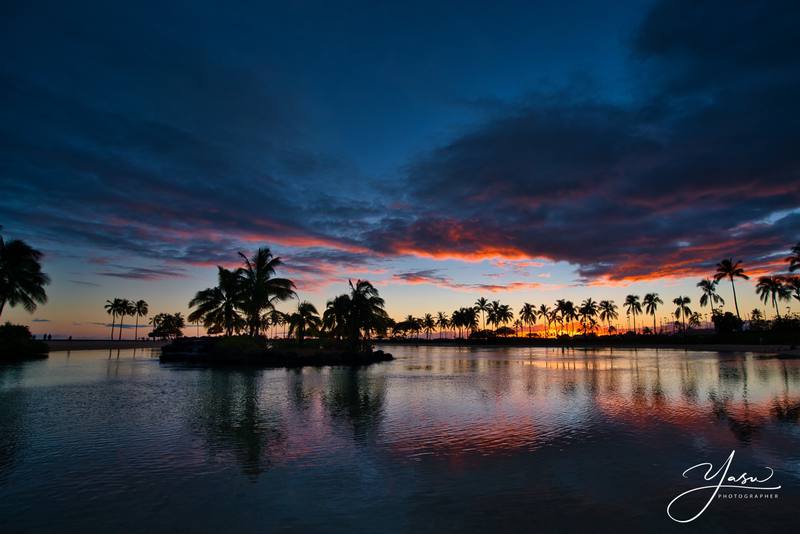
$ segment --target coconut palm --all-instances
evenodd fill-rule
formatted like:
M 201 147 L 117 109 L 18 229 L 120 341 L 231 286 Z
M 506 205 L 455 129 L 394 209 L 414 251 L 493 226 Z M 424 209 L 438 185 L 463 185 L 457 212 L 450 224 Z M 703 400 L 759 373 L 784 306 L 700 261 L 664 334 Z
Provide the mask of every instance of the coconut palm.
M 273 329 L 274 337 L 277 338 L 279 333 L 278 327 L 284 325 L 286 321 L 286 315 L 280 311 L 274 308 L 268 312 L 267 315 L 269 319 L 269 324 L 273 325 Z
M 385 332 L 389 318 L 384 308 L 386 302 L 379 295 L 378 291 L 370 282 L 363 280 L 357 280 L 355 284 L 349 280 L 351 309 L 349 315 L 348 334 L 352 350 L 357 349 L 362 337 L 368 343 L 372 333 Z
M 541 304 L 536 312 L 539 318 L 545 321 L 545 334 L 547 338 L 549 336 L 550 316 L 552 312 L 551 308 L 545 304 Z
M 445 331 L 449 328 L 450 324 L 450 320 L 445 312 L 438 312 L 436 318 L 436 325 L 438 329 L 439 327 L 440 332 Z
M 490 310 L 490 304 L 485 297 L 481 297 L 474 303 L 473 309 L 477 312 L 481 314 L 481 318 L 482 320 L 481 325 L 481 329 L 484 330 L 486 329 L 486 315 Z
M 524 303 L 519 312 L 520 319 L 523 324 L 528 326 L 528 337 L 531 337 L 532 333 L 532 325 L 536 323 L 536 319 L 537 315 L 534 305 L 528 303 Z
M 586 335 L 588 326 L 592 324 L 595 317 L 598 313 L 599 308 L 597 303 L 591 298 L 586 298 L 580 305 L 578 309 L 578 314 L 579 314 L 584 335 Z
M 785 260 L 789 262 L 789 271 L 793 272 L 800 269 L 800 242 L 799 242 L 791 248 L 791 255 Z
M 104 307 L 108 314 L 112 316 L 111 333 L 110 339 L 113 341 L 114 337 L 114 329 L 117 311 L 119 308 L 119 303 L 121 299 L 116 298 L 112 300 L 106 300 Z
M 249 335 L 254 336 L 259 335 L 262 311 L 266 309 L 272 309 L 277 301 L 284 301 L 296 296 L 294 283 L 290 280 L 282 278 L 275 278 L 276 268 L 282 264 L 281 258 L 273 256 L 269 248 L 259 248 L 251 258 L 240 252 L 239 256 L 243 259 L 244 266 L 236 271 L 240 290 L 240 306 L 245 316 Z
M 239 273 L 218 266 L 218 283 L 216 287 L 210 288 L 197 292 L 194 298 L 189 303 L 189 308 L 196 308 L 188 317 L 190 322 L 202 321 L 206 328 L 218 327 L 222 329 L 226 336 L 231 336 L 234 331 L 239 332 L 245 325 L 245 321 L 239 312 L 241 301 L 241 288 L 239 282 Z
M 297 311 L 289 315 L 287 319 L 289 326 L 289 336 L 296 335 L 299 345 L 303 344 L 306 334 L 311 333 L 316 333 L 321 325 L 321 320 L 317 310 L 313 304 L 306 301 L 298 303 Z
M 786 281 L 786 283 L 792 295 L 796 300 L 800 301 L 800 276 L 789 277 Z
M 323 328 L 335 339 L 340 340 L 347 336 L 347 322 L 351 307 L 350 297 L 346 294 L 342 294 L 328 301 L 322 319 Z
M 626 308 L 626 312 L 633 317 L 633 331 L 635 335 L 637 333 L 636 324 L 636 316 L 642 313 L 642 307 L 638 295 L 627 295 L 625 301 L 623 305 Z
M 673 299 L 673 302 L 677 307 L 674 313 L 677 320 L 682 320 L 683 330 L 685 334 L 686 331 L 686 321 L 692 314 L 692 310 L 688 306 L 691 302 L 689 297 L 680 296 Z
M 120 322 L 118 330 L 118 340 L 121 340 L 122 333 L 123 321 L 125 316 L 133 316 L 135 312 L 135 308 L 133 302 L 127 299 L 120 299 L 119 304 L 119 308 L 117 314 L 120 318 Z
M 617 320 L 618 316 L 617 307 L 614 301 L 608 300 L 601 300 L 598 305 L 599 312 L 599 316 L 602 321 L 606 321 L 607 325 L 607 330 L 610 334 L 612 328 L 611 323 L 612 320 Z
M 732 258 L 728 259 L 724 259 L 717 264 L 717 270 L 713 277 L 717 281 L 727 277 L 730 280 L 734 299 L 736 313 L 738 318 L 741 319 L 739 312 L 737 296 L 736 296 L 734 280 L 736 278 L 749 279 L 741 266 L 742 262 L 741 261 L 733 262 Z
M 426 313 L 422 319 L 421 324 L 424 329 L 426 333 L 426 339 L 430 340 L 430 335 L 433 330 L 436 326 L 436 321 L 430 313 Z
M 789 300 L 791 297 L 791 290 L 784 282 L 784 278 L 777 276 L 764 276 L 759 278 L 756 287 L 756 292 L 759 296 L 762 302 L 766 304 L 771 300 L 775 308 L 777 318 L 780 319 L 780 315 L 778 305 L 778 300 Z
M 642 302 L 644 306 L 645 312 L 653 316 L 653 331 L 654 335 L 657 331 L 656 326 L 656 315 L 658 307 L 663 302 L 657 293 L 647 293 L 644 297 Z
M 6 242 L 0 234 L 0 317 L 7 303 L 11 308 L 20 305 L 29 313 L 33 313 L 39 304 L 47 303 L 47 298 L 44 286 L 50 283 L 49 277 L 41 271 L 41 263 L 42 253 L 20 240 L 13 240 Z
M 704 279 L 697 283 L 696 287 L 700 288 L 702 294 L 699 301 L 700 306 L 703 307 L 709 305 L 711 309 L 712 317 L 715 313 L 714 304 L 724 305 L 724 300 L 716 291 L 718 280 Z
M 134 339 L 138 339 L 138 326 L 139 318 L 148 316 L 149 311 L 148 304 L 145 300 L 139 300 L 134 303 L 133 308 L 134 314 L 136 318 L 135 329 L 135 334 Z

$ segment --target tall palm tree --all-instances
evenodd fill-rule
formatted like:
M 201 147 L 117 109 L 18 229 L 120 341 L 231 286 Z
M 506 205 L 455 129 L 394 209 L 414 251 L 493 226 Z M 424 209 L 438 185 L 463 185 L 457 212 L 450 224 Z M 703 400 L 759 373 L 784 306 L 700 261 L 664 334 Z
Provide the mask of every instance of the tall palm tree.
M 545 321 L 545 336 L 549 338 L 550 316 L 552 311 L 550 307 L 545 304 L 541 304 L 536 312 L 536 313 L 541 319 Z
M 523 324 L 528 326 L 528 337 L 532 337 L 532 325 L 536 323 L 536 319 L 537 315 L 534 305 L 528 303 L 524 303 L 519 312 L 519 317 Z
M 104 307 L 108 314 L 112 316 L 111 333 L 110 339 L 113 341 L 114 337 L 114 328 L 115 324 L 116 314 L 118 307 L 117 301 L 121 300 L 116 298 L 112 300 L 106 300 Z
M 633 316 L 633 329 L 635 335 L 637 333 L 636 324 L 636 315 L 641 314 L 642 312 L 642 307 L 638 295 L 627 295 L 623 305 L 626 309 L 627 313 Z
M 648 314 L 652 315 L 653 319 L 653 334 L 657 334 L 656 321 L 656 314 L 658 305 L 663 304 L 663 302 L 657 293 L 647 293 L 644 297 L 642 302 L 644 306 L 645 310 Z
M 119 330 L 118 335 L 118 340 L 121 340 L 123 321 L 125 316 L 134 316 L 135 310 L 134 303 L 127 299 L 121 299 L 117 313 L 120 318 Z
M 610 333 L 611 329 L 611 320 L 617 320 L 618 316 L 617 307 L 613 300 L 603 300 L 598 303 L 599 312 L 599 316 L 601 320 L 606 321 L 607 325 L 607 332 Z
M 501 325 L 504 326 L 510 322 L 513 321 L 514 315 L 509 305 L 504 304 L 500 304 L 495 311 L 496 311 L 496 322 Z
M 759 278 L 756 287 L 756 291 L 762 301 L 766 304 L 771 300 L 776 312 L 776 317 L 780 320 L 780 315 L 778 305 L 778 300 L 789 300 L 791 296 L 791 290 L 784 282 L 783 278 L 778 276 L 764 276 Z
M 347 336 L 347 323 L 351 307 L 350 295 L 342 294 L 327 302 L 325 312 L 324 310 L 322 321 L 323 327 L 332 335 L 334 339 L 340 340 Z
M 683 326 L 683 332 L 686 333 L 686 320 L 692 315 L 692 311 L 688 306 L 691 302 L 690 298 L 688 297 L 679 296 L 672 300 L 677 307 L 675 311 L 675 316 L 677 320 L 682 320 Z
M 477 312 L 481 314 L 482 324 L 482 330 L 486 330 L 486 315 L 490 310 L 490 304 L 486 298 L 482 297 L 475 302 L 473 309 Z
M 224 331 L 226 336 L 231 336 L 234 331 L 239 332 L 246 323 L 239 312 L 241 301 L 241 291 L 238 273 L 218 266 L 218 283 L 216 287 L 206 289 L 198 292 L 189 303 L 189 308 L 196 308 L 188 317 L 190 322 L 202 321 L 206 328 L 219 327 Z
M 40 261 L 42 257 L 42 253 L 20 240 L 13 240 L 6 242 L 0 234 L 0 317 L 7 303 L 11 308 L 21 304 L 25 310 L 30 313 L 34 312 L 39 304 L 47 303 L 47 298 L 44 286 L 50 283 L 50 279 L 41 269 Z
M 430 335 L 433 330 L 436 326 L 436 321 L 430 313 L 426 313 L 422 319 L 421 323 L 426 333 L 426 339 L 430 341 Z
M 313 333 L 317 331 L 321 325 L 321 320 L 317 310 L 313 304 L 306 301 L 298 303 L 297 311 L 288 316 L 289 332 L 289 336 L 296 335 L 299 345 L 303 344 L 306 333 Z
M 718 280 L 704 279 L 697 283 L 696 287 L 700 288 L 702 294 L 699 301 L 701 308 L 710 305 L 712 317 L 714 316 L 715 312 L 714 304 L 724 305 L 724 300 L 716 291 Z
M 245 265 L 237 271 L 237 275 L 240 288 L 241 308 L 245 315 L 249 335 L 254 336 L 259 335 L 262 311 L 266 309 L 272 309 L 277 301 L 284 301 L 296 296 L 294 283 L 290 280 L 282 278 L 275 278 L 276 268 L 282 264 L 281 259 L 273 256 L 269 248 L 259 248 L 251 258 L 240 252 L 239 254 Z
M 734 280 L 736 278 L 749 279 L 741 266 L 742 262 L 741 261 L 733 262 L 732 258 L 724 259 L 717 264 L 717 270 L 713 277 L 717 281 L 727 277 L 730 280 L 733 294 L 737 318 L 741 319 L 739 312 L 737 296 L 736 296 Z
M 136 318 L 135 331 L 135 339 L 138 340 L 138 323 L 140 317 L 145 317 L 149 314 L 148 303 L 145 301 L 140 299 L 134 303 L 134 313 Z
M 789 262 L 789 271 L 793 272 L 800 269 L 800 242 L 792 247 L 790 256 L 785 259 Z
M 449 328 L 450 324 L 450 320 L 445 312 L 438 312 L 436 318 L 436 326 L 440 329 L 440 338 L 441 336 L 441 331 L 445 331 Z
M 580 317 L 584 335 L 586 335 L 588 325 L 591 324 L 599 309 L 598 304 L 591 298 L 586 298 L 580 305 L 578 309 L 578 313 Z
M 268 313 L 269 320 L 270 324 L 274 326 L 273 331 L 275 338 L 278 338 L 279 331 L 278 327 L 284 325 L 286 321 L 286 317 L 285 314 L 278 310 L 273 308 Z
M 386 302 L 379 295 L 378 290 L 369 282 L 365 280 L 357 280 L 355 284 L 349 280 L 351 308 L 349 316 L 350 322 L 348 330 L 351 346 L 353 350 L 357 349 L 363 333 L 365 343 L 369 342 L 372 332 L 382 332 L 386 330 L 386 326 L 389 318 L 384 308 Z

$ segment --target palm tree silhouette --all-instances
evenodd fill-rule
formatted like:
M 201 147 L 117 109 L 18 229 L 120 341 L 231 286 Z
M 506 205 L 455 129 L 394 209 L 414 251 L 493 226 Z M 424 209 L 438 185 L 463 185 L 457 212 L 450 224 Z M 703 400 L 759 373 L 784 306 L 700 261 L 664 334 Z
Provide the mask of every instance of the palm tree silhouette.
M 711 307 L 712 318 L 715 314 L 714 304 L 717 303 L 724 305 L 724 300 L 716 291 L 718 280 L 704 279 L 697 283 L 696 287 L 700 288 L 702 294 L 699 301 L 700 306 L 704 308 L 707 304 Z
M 586 298 L 581 304 L 578 309 L 578 313 L 580 317 L 584 335 L 587 335 L 587 328 L 593 321 L 598 312 L 598 304 L 591 298 Z
M 436 326 L 436 321 L 430 313 L 426 313 L 422 319 L 421 323 L 423 328 L 425 329 L 426 335 L 426 339 L 430 341 L 430 335 L 433 330 Z
M 117 308 L 118 310 L 118 306 L 117 302 L 121 299 L 116 298 L 112 300 L 106 300 L 104 307 L 108 314 L 112 316 L 111 333 L 110 339 L 113 341 L 114 337 L 114 330 Z
M 369 282 L 365 280 L 357 280 L 355 284 L 349 280 L 351 308 L 349 316 L 349 336 L 352 349 L 357 350 L 363 333 L 365 344 L 369 342 L 372 332 L 378 332 L 385 331 L 388 319 L 385 309 L 385 300 L 380 297 L 377 289 Z
M 350 297 L 346 294 L 342 294 L 328 301 L 322 319 L 322 324 L 325 330 L 329 332 L 335 339 L 340 340 L 347 336 L 347 319 L 350 312 L 351 304 Z
M 20 304 L 28 313 L 33 313 L 39 304 L 47 303 L 47 298 L 44 286 L 50 283 L 50 278 L 41 271 L 41 263 L 42 253 L 20 240 L 13 240 L 5 242 L 0 233 L 0 317 L 7 303 L 12 308 Z
M 289 336 L 296 335 L 299 345 L 303 344 L 306 333 L 316 333 L 321 325 L 321 320 L 315 307 L 311 302 L 303 301 L 298 304 L 297 311 L 288 316 L 289 332 Z
M 504 304 L 500 304 L 496 310 L 496 322 L 504 326 L 510 322 L 513 321 L 514 315 L 509 305 Z
M 775 308 L 777 318 L 780 319 L 780 315 L 778 305 L 778 300 L 789 300 L 791 296 L 791 290 L 784 282 L 783 278 L 776 276 L 764 276 L 759 278 L 756 287 L 756 292 L 759 296 L 762 302 L 766 304 L 771 300 Z
M 436 326 L 439 328 L 440 332 L 445 331 L 450 325 L 450 320 L 445 312 L 438 312 L 436 319 Z
M 545 304 L 541 304 L 536 312 L 536 313 L 541 319 L 545 321 L 545 333 L 546 337 L 549 337 L 550 315 L 552 312 L 551 308 Z
M 124 317 L 129 315 L 133 317 L 134 311 L 134 305 L 130 300 L 126 299 L 119 299 L 119 309 L 117 310 L 117 314 L 120 318 L 119 330 L 118 335 L 118 340 L 121 340 L 122 330 Z
M 607 322 L 607 332 L 610 333 L 611 329 L 611 321 L 618 319 L 617 305 L 611 300 L 601 300 L 598 305 L 599 311 L 599 315 L 600 319 Z
M 789 271 L 793 272 L 800 269 L 800 242 L 792 247 L 790 256 L 785 259 L 790 263 L 789 267 Z
M 273 256 L 269 248 L 264 247 L 258 249 L 251 259 L 239 251 L 239 256 L 243 259 L 244 266 L 237 271 L 237 275 L 240 288 L 241 308 L 246 318 L 249 335 L 254 336 L 259 335 L 262 310 L 274 308 L 275 301 L 284 301 L 296 296 L 294 283 L 290 280 L 282 278 L 274 278 L 277 269 L 282 263 L 281 259 Z
M 737 317 L 737 318 L 741 319 L 739 312 L 738 303 L 734 282 L 734 278 L 750 279 L 748 277 L 741 266 L 742 261 L 733 262 L 732 258 L 728 259 L 724 259 L 717 264 L 717 270 L 713 277 L 717 281 L 727 277 L 731 283 Z
M 657 293 L 649 293 L 644 296 L 643 301 L 645 311 L 653 317 L 653 334 L 657 334 L 656 323 L 656 314 L 658 305 L 663 304 L 663 302 Z
M 147 302 L 143 300 L 137 300 L 134 305 L 134 313 L 136 317 L 135 332 L 135 339 L 138 340 L 138 323 L 140 317 L 146 317 L 149 311 Z
M 636 324 L 636 315 L 642 313 L 642 307 L 638 295 L 627 295 L 623 305 L 625 307 L 628 314 L 632 315 L 633 319 L 633 331 L 635 335 L 637 333 Z
M 677 307 L 675 311 L 675 316 L 677 320 L 682 320 L 683 325 L 683 329 L 684 335 L 686 332 L 686 319 L 692 315 L 692 310 L 688 306 L 691 302 L 689 297 L 680 296 L 672 300 Z
M 210 288 L 197 292 L 194 298 L 189 303 L 189 308 L 196 308 L 188 317 L 190 322 L 202 321 L 206 328 L 218 327 L 224 331 L 226 336 L 230 336 L 234 333 L 241 330 L 245 322 L 238 310 L 241 304 L 241 290 L 238 273 L 218 266 L 218 283 L 216 287 Z
M 536 319 L 537 315 L 535 310 L 534 305 L 528 303 L 524 303 L 519 312 L 520 319 L 523 324 L 528 326 L 528 337 L 532 337 L 532 325 L 536 323 Z
M 490 310 L 490 304 L 485 297 L 480 297 L 475 303 L 473 309 L 477 312 L 481 314 L 482 323 L 482 330 L 486 330 L 486 315 Z

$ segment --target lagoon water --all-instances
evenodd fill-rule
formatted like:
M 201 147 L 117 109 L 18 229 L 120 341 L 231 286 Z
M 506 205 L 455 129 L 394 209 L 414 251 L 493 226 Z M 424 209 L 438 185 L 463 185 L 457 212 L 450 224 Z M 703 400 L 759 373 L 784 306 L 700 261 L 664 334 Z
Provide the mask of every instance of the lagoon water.
M 759 358 L 753 354 L 654 350 L 579 351 L 389 346 L 397 360 L 361 369 L 246 370 L 197 368 L 160 364 L 151 350 L 55 352 L 48 360 L 0 366 L 0 533 L 57 530 L 63 532 L 257 532 L 274 531 L 413 532 L 626 531 L 780 532 L 794 529 L 800 512 L 800 361 Z M 763 476 L 774 468 L 772 483 L 782 486 L 771 499 L 716 499 L 696 521 L 683 526 L 667 518 L 666 504 L 681 492 L 702 485 L 700 471 L 680 476 L 687 467 L 707 461 L 719 466 L 735 450 L 731 472 Z M 710 494 L 682 500 L 674 514 L 691 517 Z

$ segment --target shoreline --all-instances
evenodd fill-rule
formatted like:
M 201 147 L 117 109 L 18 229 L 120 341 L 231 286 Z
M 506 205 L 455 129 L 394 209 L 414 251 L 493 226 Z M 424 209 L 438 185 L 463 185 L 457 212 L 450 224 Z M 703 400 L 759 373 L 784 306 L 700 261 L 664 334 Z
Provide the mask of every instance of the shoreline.
M 143 348 L 160 348 L 168 343 L 168 341 L 154 340 L 139 341 L 135 340 L 87 340 L 75 339 L 71 340 L 59 339 L 45 341 L 50 351 L 87 350 L 118 349 Z

